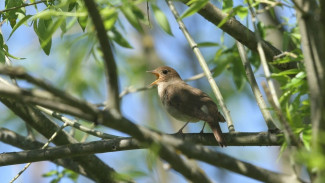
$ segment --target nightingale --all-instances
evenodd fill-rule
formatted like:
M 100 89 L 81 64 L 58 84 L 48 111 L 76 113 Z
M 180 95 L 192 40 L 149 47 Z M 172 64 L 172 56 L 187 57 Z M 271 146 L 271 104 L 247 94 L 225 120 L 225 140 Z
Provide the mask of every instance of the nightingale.
M 152 71 L 148 71 L 156 76 L 158 78 L 149 86 L 157 85 L 158 90 L 158 94 L 163 105 L 167 112 L 172 116 L 177 119 L 186 123 L 177 133 L 182 133 L 183 128 L 190 122 L 197 122 L 201 120 L 207 122 L 211 129 L 217 141 L 222 148 L 226 146 L 219 123 L 220 122 L 225 122 L 225 120 L 221 113 L 218 110 L 217 106 L 209 96 L 205 93 L 199 89 L 191 86 L 184 82 L 179 75 L 173 68 L 167 66 L 159 67 Z M 203 127 L 200 133 L 203 133 L 205 122 Z

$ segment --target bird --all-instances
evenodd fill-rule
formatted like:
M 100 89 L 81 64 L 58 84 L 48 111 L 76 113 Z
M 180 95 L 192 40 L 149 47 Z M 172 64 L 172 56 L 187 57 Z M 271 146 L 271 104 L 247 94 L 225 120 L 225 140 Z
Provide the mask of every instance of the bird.
M 221 147 L 226 147 L 225 139 L 224 138 L 220 127 L 219 122 L 225 122 L 225 118 L 223 116 L 218 110 L 216 103 L 205 93 L 199 89 L 191 86 L 182 80 L 180 76 L 177 71 L 172 68 L 168 66 L 162 66 L 150 71 L 146 71 L 155 75 L 157 79 L 148 86 L 152 86 L 157 85 L 158 90 L 158 94 L 163 105 L 163 106 L 170 115 L 178 120 L 182 121 L 187 123 L 177 132 L 179 133 L 183 133 L 182 131 L 186 125 L 190 122 L 197 122 L 201 120 L 205 122 L 202 129 L 200 133 L 203 133 L 204 128 L 206 122 L 210 127 L 214 135 L 216 140 Z

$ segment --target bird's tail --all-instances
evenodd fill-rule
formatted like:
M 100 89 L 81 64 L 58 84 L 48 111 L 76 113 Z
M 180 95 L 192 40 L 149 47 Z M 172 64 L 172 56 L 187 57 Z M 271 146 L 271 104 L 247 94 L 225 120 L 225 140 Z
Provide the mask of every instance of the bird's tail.
M 221 147 L 226 147 L 226 145 L 221 129 L 218 122 L 208 122 L 209 125 L 212 130 L 213 133 L 217 141 Z

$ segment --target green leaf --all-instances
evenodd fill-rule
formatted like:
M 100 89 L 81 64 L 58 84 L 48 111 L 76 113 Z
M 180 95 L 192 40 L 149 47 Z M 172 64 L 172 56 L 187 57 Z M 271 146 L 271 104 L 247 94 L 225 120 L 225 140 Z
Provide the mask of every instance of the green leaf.
M 116 20 L 117 22 L 118 17 L 118 13 L 117 13 L 115 8 L 110 8 L 109 7 L 102 9 L 100 12 L 100 13 L 103 19 L 104 23 L 105 29 L 108 30 L 112 29 L 115 24 Z
M 83 31 L 85 31 L 85 29 L 87 25 L 88 21 L 88 17 L 86 13 L 84 16 L 81 16 L 77 18 L 77 20 L 79 24 Z M 78 3 L 76 7 L 77 11 L 77 12 L 81 12 L 82 13 L 86 12 L 86 10 L 83 4 L 79 1 L 78 2 Z
M 209 1 L 210 0 L 190 0 L 192 1 L 188 1 L 190 2 L 187 4 L 191 6 L 181 15 L 180 19 L 181 19 L 185 18 L 194 14 L 204 7 Z
M 198 47 L 215 47 L 220 45 L 218 43 L 210 42 L 200 42 L 202 43 L 198 43 L 197 46 Z
M 157 22 L 164 31 L 168 34 L 172 36 L 173 35 L 171 30 L 170 25 L 167 18 L 163 12 L 154 4 L 151 4 L 152 9 L 154 13 L 155 18 Z
M 50 177 L 59 173 L 59 172 L 55 170 L 51 170 L 53 171 L 50 171 L 41 175 L 44 177 Z
M 32 18 L 32 15 L 27 15 L 22 19 L 14 26 L 12 31 L 11 32 L 8 39 L 9 40 L 12 35 L 16 30 L 16 29 L 26 22 L 31 16 Z
M 233 76 L 234 82 L 236 86 L 236 87 L 238 90 L 242 90 L 245 85 L 246 81 L 246 79 L 243 66 L 241 62 L 240 63 L 240 59 L 236 58 L 233 58 Z
M 124 15 L 131 25 L 140 32 L 143 32 L 143 30 L 139 22 L 138 18 L 140 18 L 137 16 L 141 16 L 139 17 L 142 18 L 143 14 L 139 15 L 140 14 L 136 7 L 133 5 L 123 5 L 125 6 L 121 6 L 121 10 Z
M 295 74 L 299 73 L 301 71 L 298 69 L 288 69 L 290 70 L 286 70 L 279 73 L 272 73 L 272 76 L 283 76 Z
M 239 7 L 238 5 L 238 8 L 236 12 L 236 13 L 239 17 L 241 20 L 242 20 L 247 17 L 248 13 L 248 11 L 247 7 L 244 7 L 240 5 Z
M 230 12 L 231 13 L 227 13 L 227 16 L 221 20 L 219 24 L 216 26 L 221 27 L 223 25 L 230 19 L 236 15 L 236 8 L 238 7 L 236 7 L 233 9 L 228 10 L 230 9 L 226 10 Z
M 9 21 L 12 28 L 16 25 L 16 21 L 18 16 L 17 12 L 24 14 L 23 8 L 18 8 L 20 9 L 16 9 L 6 12 L 5 11 L 5 16 Z M 5 9 L 8 9 L 21 6 L 24 2 L 23 0 L 8 0 L 10 1 L 6 1 L 5 5 Z
M 5 61 L 5 55 L 4 46 L 3 48 L 4 42 L 3 37 L 0 31 L 0 63 L 3 63 L 4 65 Z
M 50 53 L 51 46 L 52 40 L 50 39 L 48 39 L 48 28 L 51 23 L 52 23 L 52 19 L 39 19 L 39 21 L 34 21 L 34 23 L 33 25 L 35 33 L 38 35 L 39 41 L 42 48 L 46 55 L 49 55 Z
M 228 10 L 233 8 L 233 0 L 223 0 L 222 9 L 224 11 L 228 11 Z
M 132 47 L 126 39 L 114 28 L 112 28 L 109 32 L 108 30 L 108 35 L 110 39 L 114 40 L 114 42 L 115 42 L 121 46 L 127 48 L 132 48 Z

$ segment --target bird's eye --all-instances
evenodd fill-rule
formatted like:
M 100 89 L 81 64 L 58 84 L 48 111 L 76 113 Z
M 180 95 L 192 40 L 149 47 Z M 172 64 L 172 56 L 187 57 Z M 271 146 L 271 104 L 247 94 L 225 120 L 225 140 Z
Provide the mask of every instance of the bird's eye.
M 168 70 L 163 70 L 162 72 L 163 74 L 167 74 L 168 72 Z

